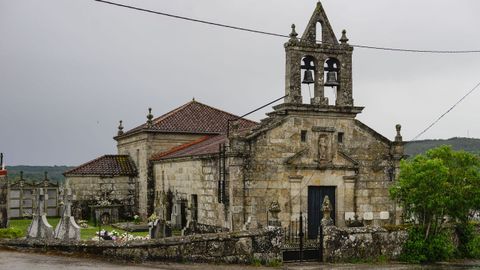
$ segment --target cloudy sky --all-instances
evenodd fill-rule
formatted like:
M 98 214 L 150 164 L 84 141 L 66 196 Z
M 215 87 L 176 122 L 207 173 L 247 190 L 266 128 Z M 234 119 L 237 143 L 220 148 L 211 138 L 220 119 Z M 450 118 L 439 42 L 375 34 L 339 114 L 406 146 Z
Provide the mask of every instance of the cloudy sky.
M 284 95 L 284 39 L 208 26 L 112 6 L 90 0 L 0 0 L 0 152 L 5 152 L 8 165 L 77 165 L 103 154 L 116 152 L 114 137 L 120 118 L 127 129 L 144 122 L 148 107 L 152 107 L 155 117 L 193 99 L 240 115 Z M 402 124 L 403 139 L 410 140 L 480 81 L 480 54 L 418 54 L 359 49 L 354 50 L 354 97 L 356 106 L 366 106 L 359 119 L 385 136 L 394 139 L 396 123 Z M 345 28 L 352 44 L 420 49 L 451 50 L 480 49 L 480 0 L 361 0 L 322 0 L 337 38 Z M 292 23 L 296 23 L 298 32 L 302 32 L 316 4 L 316 0 L 135 0 L 114 0 L 122 3 L 159 11 L 288 35 Z M 477 90 L 421 138 L 480 137 L 480 90 Z M 256 121 L 262 118 L 269 109 L 250 116 Z

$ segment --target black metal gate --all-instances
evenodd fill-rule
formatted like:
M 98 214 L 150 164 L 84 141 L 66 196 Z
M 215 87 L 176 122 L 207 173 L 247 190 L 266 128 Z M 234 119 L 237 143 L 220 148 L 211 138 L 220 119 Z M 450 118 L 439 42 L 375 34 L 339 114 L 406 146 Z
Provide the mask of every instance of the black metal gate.
M 301 211 L 299 217 L 299 218 L 291 222 L 288 226 L 284 228 L 284 237 L 283 260 L 287 262 L 290 261 L 323 261 L 323 233 L 321 225 L 321 221 L 323 217 L 322 206 L 325 196 L 328 196 L 332 207 L 332 212 L 335 213 L 335 196 L 336 186 L 308 186 L 308 212 L 306 216 Z M 333 214 L 332 218 L 335 224 L 335 217 Z
M 308 237 L 309 231 L 308 221 L 304 214 L 300 212 L 300 217 L 294 221 L 290 222 L 289 226 L 284 228 L 284 236 L 283 259 L 284 262 L 293 261 L 322 261 L 322 249 L 323 237 L 320 229 L 320 225 L 315 229 L 319 237 L 312 239 Z

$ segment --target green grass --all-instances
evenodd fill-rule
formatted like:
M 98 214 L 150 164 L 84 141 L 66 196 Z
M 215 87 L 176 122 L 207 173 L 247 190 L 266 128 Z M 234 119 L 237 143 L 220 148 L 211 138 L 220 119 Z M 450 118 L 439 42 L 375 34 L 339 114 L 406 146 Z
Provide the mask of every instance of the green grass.
M 25 237 L 29 226 L 31 222 L 31 219 L 12 219 L 9 223 L 9 228 L 19 230 L 22 234 L 18 237 Z M 96 234 L 100 229 L 100 227 L 93 226 L 93 223 L 89 223 L 89 228 L 81 228 L 81 240 L 89 240 L 96 236 Z M 126 231 L 116 228 L 111 227 L 113 226 L 108 225 L 106 226 L 102 226 L 101 229 L 109 231 L 114 230 L 122 234 Z M 56 227 L 59 221 L 59 218 L 48 218 L 49 223 L 54 228 Z M 146 236 L 149 232 L 129 232 L 129 234 L 136 236 Z

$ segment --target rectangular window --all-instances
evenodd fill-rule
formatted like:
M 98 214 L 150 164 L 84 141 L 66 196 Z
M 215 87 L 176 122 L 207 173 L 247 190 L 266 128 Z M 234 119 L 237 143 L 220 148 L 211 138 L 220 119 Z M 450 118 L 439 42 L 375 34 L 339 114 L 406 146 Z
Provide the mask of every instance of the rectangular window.
M 197 194 L 192 194 L 191 197 L 191 215 L 192 220 L 197 221 L 198 221 L 198 198 Z
M 339 132 L 338 135 L 338 143 L 343 143 L 344 132 L 343 134 L 343 132 Z
M 301 133 L 301 142 L 306 142 L 307 136 L 307 130 L 302 130 Z

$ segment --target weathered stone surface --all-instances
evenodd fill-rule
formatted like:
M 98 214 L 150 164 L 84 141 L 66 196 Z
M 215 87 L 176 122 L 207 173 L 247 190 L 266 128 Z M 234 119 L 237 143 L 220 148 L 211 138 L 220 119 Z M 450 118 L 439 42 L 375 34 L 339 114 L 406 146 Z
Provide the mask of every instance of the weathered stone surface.
M 408 235 L 407 231 L 396 231 L 390 232 L 380 227 L 339 228 L 334 226 L 324 227 L 324 260 L 330 262 L 344 262 L 378 258 L 380 255 L 390 259 L 397 259 L 401 252 L 403 245 L 407 239 Z
M 72 215 L 71 208 L 71 202 L 73 197 L 72 192 L 70 188 L 64 189 L 62 188 L 61 193 L 62 191 L 63 203 L 63 209 L 62 214 L 60 220 L 55 229 L 54 233 L 54 237 L 58 239 L 69 240 L 80 240 L 80 228 Z
M 0 239 L 0 247 L 5 247 L 21 249 L 33 249 L 45 252 L 51 251 L 76 252 L 99 255 L 111 258 L 136 261 L 154 260 L 161 261 L 219 262 L 228 263 L 248 263 L 255 258 L 261 259 L 266 262 L 273 260 L 281 260 L 281 252 L 282 238 L 280 230 L 255 230 L 248 232 L 224 233 L 196 235 L 181 237 L 174 237 L 144 241 L 137 241 L 125 243 L 106 241 L 99 242 L 89 241 L 64 241 L 56 239 L 47 240 L 43 239 Z
M 37 208 L 35 212 L 32 217 L 32 221 L 27 230 L 27 238 L 51 239 L 54 235 L 53 232 L 53 228 L 48 222 L 46 214 L 44 210 L 45 203 L 45 197 L 46 195 L 43 188 L 38 188 L 38 189 L 35 195 Z

